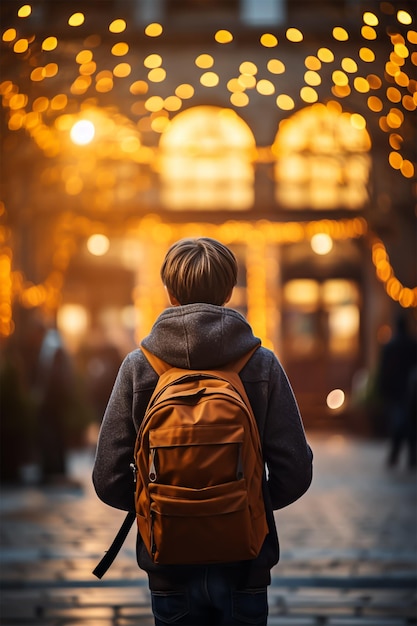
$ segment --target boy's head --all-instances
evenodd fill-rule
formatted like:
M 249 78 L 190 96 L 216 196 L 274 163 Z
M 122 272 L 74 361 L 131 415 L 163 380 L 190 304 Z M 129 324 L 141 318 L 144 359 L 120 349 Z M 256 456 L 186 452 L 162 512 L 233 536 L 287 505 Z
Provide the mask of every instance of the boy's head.
M 193 239 L 183 239 L 172 245 L 168 251 L 161 268 L 161 278 L 168 292 L 172 304 L 184 305 L 194 303 L 207 303 L 221 306 L 229 300 L 237 280 L 237 261 L 230 249 L 214 239 L 201 237 Z

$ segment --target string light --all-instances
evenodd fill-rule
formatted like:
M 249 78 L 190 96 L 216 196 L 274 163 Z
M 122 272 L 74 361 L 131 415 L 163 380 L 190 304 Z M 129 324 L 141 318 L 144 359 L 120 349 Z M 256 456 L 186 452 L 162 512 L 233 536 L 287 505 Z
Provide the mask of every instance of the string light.
M 333 68 L 334 85 L 329 85 L 332 94 L 339 99 L 346 99 L 356 92 L 366 95 L 370 89 L 378 89 L 382 83 L 393 79 L 399 89 L 387 93 L 387 98 L 400 104 L 404 112 L 415 112 L 417 105 L 415 98 L 416 82 L 412 79 L 413 69 L 405 69 L 407 64 L 415 65 L 417 53 L 410 48 L 417 43 L 417 35 L 412 29 L 413 19 L 411 14 L 402 9 L 396 12 L 398 28 L 393 28 L 378 34 L 376 27 L 382 22 L 377 14 L 368 11 L 363 14 L 362 36 L 368 43 L 358 49 L 358 59 L 368 65 L 375 62 L 375 53 L 369 46 L 379 37 L 388 37 L 392 44 L 392 51 L 385 63 L 386 76 L 381 77 L 374 75 L 353 77 L 352 85 L 344 72 L 356 74 L 360 69 L 353 58 L 343 58 L 341 63 L 344 73 L 338 67 Z M 319 71 L 321 63 L 334 64 L 335 56 L 331 49 L 322 47 L 315 54 L 306 54 L 305 65 L 310 72 L 304 77 L 308 87 L 299 86 L 297 103 L 293 95 L 280 94 L 279 84 L 269 81 L 272 85 L 258 86 L 252 75 L 239 77 L 243 90 L 233 90 L 230 99 L 233 105 L 240 108 L 250 105 L 250 98 L 242 93 L 248 89 L 255 89 L 265 97 L 277 91 L 277 107 L 288 111 L 306 102 L 310 104 L 319 101 L 319 94 L 312 88 L 323 84 L 320 76 L 312 73 Z M 68 89 L 75 98 L 85 95 L 92 86 L 91 76 L 95 75 L 95 89 L 98 94 L 110 93 L 114 86 L 113 76 L 121 80 L 137 74 L 129 63 L 117 64 L 110 76 L 105 76 L 92 58 L 81 61 L 76 54 L 81 76 L 74 78 Z M 31 46 L 36 40 L 35 36 L 17 39 L 16 28 L 5 28 L 2 38 L 19 56 L 28 53 L 28 60 L 31 54 Z M 31 80 L 41 88 L 44 80 L 57 75 L 59 71 L 58 63 L 50 63 L 43 67 L 36 67 L 31 70 Z M 32 103 L 28 103 L 17 116 L 10 111 L 9 130 L 19 130 L 25 126 L 25 116 L 34 111 L 26 110 Z M 162 83 L 168 78 L 168 71 L 159 65 L 152 66 L 147 78 L 151 85 Z M 338 46 L 349 45 L 352 51 L 352 42 L 346 29 L 335 25 L 332 32 Z M 265 53 L 278 46 L 278 38 L 270 33 L 264 33 L 258 40 Z M 128 25 L 125 19 L 118 17 L 107 26 L 111 34 L 119 34 L 125 31 Z M 215 73 L 205 73 L 199 82 L 207 87 L 219 87 L 221 78 Z M 57 38 L 52 34 L 43 40 L 41 47 L 50 54 L 59 49 Z M 160 23 L 150 23 L 143 31 L 148 38 L 157 38 L 164 32 Z M 303 41 L 305 36 L 301 30 L 291 27 L 286 32 L 286 40 L 291 43 Z M 231 43 L 234 39 L 233 33 L 223 29 L 214 34 L 215 41 L 223 44 Z M 272 59 L 268 62 L 268 71 L 278 76 L 287 70 L 281 61 Z M 85 15 L 79 11 L 69 16 L 68 23 L 71 27 L 79 27 L 85 23 Z M 388 131 L 387 125 L 392 128 L 398 127 L 393 117 L 386 116 L 378 122 L 383 133 Z M 120 41 L 112 46 L 112 53 L 117 56 L 126 55 L 129 45 Z M 405 178 L 411 178 L 416 165 L 407 163 L 405 167 L 395 170 Z M 19 10 L 18 15 L 30 21 L 32 14 L 31 5 L 23 5 Z M 378 114 L 381 106 L 372 100 L 367 100 L 369 112 Z M 94 46 L 100 45 L 101 38 L 97 35 L 91 35 L 84 40 Z M 43 113 L 38 119 L 39 132 L 44 132 Z M 149 132 L 151 118 L 141 123 L 141 127 Z M 214 64 L 215 58 L 202 52 L 197 58 L 210 57 L 210 64 Z M 399 29 L 408 29 L 406 36 L 400 34 Z M 149 56 L 159 56 L 156 52 Z M 230 79 L 224 83 L 230 85 Z M 73 104 L 68 101 L 66 106 Z M 388 84 L 387 89 L 393 86 Z
M 251 244 L 248 249 L 248 267 L 252 273 L 248 294 L 255 326 L 262 336 L 267 336 L 267 321 L 264 314 L 267 309 L 267 294 L 264 290 L 266 268 L 262 261 L 266 247 L 271 244 L 283 245 L 312 240 L 315 235 L 325 234 L 334 241 L 367 237 L 370 245 L 376 276 L 383 283 L 388 296 L 405 308 L 417 307 L 417 287 L 407 288 L 397 278 L 383 242 L 373 233 L 368 231 L 366 220 L 359 218 L 340 220 L 314 220 L 307 222 L 288 222 L 280 224 L 266 220 L 251 222 L 228 221 L 218 226 L 210 223 L 164 224 L 157 215 L 149 215 L 130 224 L 135 236 L 139 238 L 146 232 L 146 240 L 163 244 L 201 232 L 230 244 Z M 0 301 L 2 315 L 0 319 L 0 335 L 7 336 L 13 331 L 12 310 L 12 297 L 17 298 L 27 308 L 40 307 L 49 312 L 54 312 L 58 306 L 65 275 L 71 259 L 78 249 L 80 241 L 94 233 L 105 230 L 105 224 L 64 214 L 59 224 L 56 238 L 57 246 L 53 255 L 53 267 L 45 281 L 37 285 L 27 282 L 21 273 L 12 270 L 12 253 L 10 249 L 0 255 L 0 274 L 1 278 Z M 149 316 L 141 306 L 142 318 L 151 324 L 156 312 L 149 304 Z
M 408 288 L 396 277 L 384 244 L 376 235 L 372 234 L 370 241 L 372 252 L 372 260 L 378 280 L 382 282 L 387 293 L 390 298 L 398 302 L 404 308 L 417 307 L 417 286 L 413 288 Z
M 3 107 L 9 110 L 8 127 L 11 131 L 26 130 L 47 157 L 56 157 L 61 149 L 58 126 L 51 123 L 51 115 L 66 117 L 66 108 L 73 111 L 76 100 L 94 88 L 97 94 L 111 92 L 115 81 L 128 85 L 128 92 L 134 97 L 148 96 L 145 102 L 135 102 L 130 109 L 140 116 L 137 129 L 160 134 L 169 124 L 171 115 L 181 109 L 183 100 L 190 100 L 200 93 L 198 80 L 207 87 L 221 86 L 219 74 L 206 71 L 196 82 L 177 85 L 171 94 L 157 95 L 153 92 L 154 85 L 165 81 L 169 70 L 162 67 L 162 57 L 154 52 L 142 62 L 150 70 L 146 80 L 137 80 L 138 72 L 128 63 L 118 63 L 112 71 L 100 67 L 91 50 L 101 42 L 99 35 L 91 35 L 84 40 L 86 49 L 75 53 L 78 75 L 70 78 L 67 92 L 52 94 L 50 80 L 60 73 L 59 58 L 54 60 L 52 56 L 60 53 L 59 41 L 53 34 L 37 42 L 35 35 L 19 38 L 16 29 L 5 26 L 1 40 L 19 57 L 19 62 L 28 63 L 32 86 L 29 90 L 7 78 L 7 69 L 0 85 Z M 411 47 L 417 45 L 417 34 L 412 28 L 413 18 L 406 10 L 396 12 L 397 27 L 383 33 L 376 29 L 381 20 L 376 13 L 364 12 L 361 33 L 364 45 L 359 44 L 356 59 L 342 55 L 341 69 L 335 65 L 330 68 L 334 84 L 327 86 L 334 96 L 340 99 L 363 94 L 369 112 L 374 115 L 382 132 L 386 133 L 391 149 L 386 152 L 389 165 L 397 175 L 410 179 L 415 175 L 415 164 L 406 158 L 406 123 L 410 114 L 415 115 L 417 84 L 413 78 L 417 54 Z M 266 59 L 265 63 L 270 75 L 257 81 L 258 67 L 248 58 L 239 77 L 231 76 L 225 80 L 232 105 L 241 108 L 251 104 L 246 90 L 254 89 L 263 97 L 276 93 L 276 106 L 283 111 L 290 111 L 305 103 L 313 103 L 320 99 L 315 87 L 324 88 L 319 72 L 324 64 L 333 64 L 336 58 L 332 49 L 322 47 L 307 54 L 305 60 L 306 73 L 300 75 L 308 86 L 301 85 L 290 94 L 281 93 L 282 77 L 287 68 L 280 59 Z M 14 331 L 11 313 L 12 300 L 17 297 L 26 306 L 42 306 L 49 310 L 56 309 L 67 265 L 83 229 L 72 223 L 70 235 L 65 225 L 65 237 L 59 238 L 50 275 L 39 285 L 29 284 L 20 272 L 12 270 L 12 252 L 8 248 L 0 257 L 1 291 L 0 335 L 6 336 Z M 320 234 L 325 226 L 332 239 L 367 236 L 366 222 L 354 220 L 325 220 L 276 224 L 270 222 L 234 224 L 234 232 L 240 232 L 242 243 L 258 237 L 257 244 L 262 249 L 263 242 L 284 244 L 311 238 L 313 230 Z M 376 276 L 383 284 L 388 296 L 405 308 L 417 306 L 417 287 L 407 288 L 396 276 L 383 242 L 373 234 L 369 234 Z M 140 163 L 151 163 L 155 155 L 154 150 L 138 141 L 120 141 L 120 159 L 127 153 Z M 389 36 L 392 47 L 383 63 L 383 72 L 366 70 L 377 60 L 372 45 L 376 39 Z M 346 29 L 336 25 L 332 31 L 338 50 L 347 43 L 351 56 L 353 44 Z M 266 32 L 259 38 L 260 47 L 269 57 L 273 48 L 281 48 L 275 35 Z M 66 180 L 69 194 L 78 193 L 84 181 L 73 172 Z M 214 41 L 220 44 L 231 44 L 234 40 L 233 32 L 222 29 L 214 33 Z M 110 23 L 108 30 L 113 36 L 124 32 L 128 26 L 126 20 L 119 18 Z M 144 29 L 145 36 L 154 39 L 163 35 L 163 25 L 153 22 Z M 305 36 L 299 29 L 291 28 L 285 32 L 289 45 L 303 41 Z M 130 49 L 126 42 L 115 42 L 111 49 L 113 55 L 119 57 L 126 55 Z M 36 66 L 31 47 L 35 45 L 42 48 L 46 60 L 44 66 Z M 215 64 L 215 57 L 202 52 L 197 58 L 199 67 L 208 68 Z M 85 24 L 85 14 L 75 13 L 68 18 L 69 27 L 79 27 Z M 33 17 L 30 5 L 22 5 L 17 15 L 30 23 Z M 381 93 L 377 96 L 369 95 L 369 91 L 384 89 L 387 100 L 385 111 Z M 363 117 L 353 114 L 351 123 L 363 125 Z M 225 223 L 225 232 L 230 232 L 230 223 Z M 126 81 L 130 75 L 135 77 L 135 81 Z M 320 91 L 320 97 L 327 95 Z

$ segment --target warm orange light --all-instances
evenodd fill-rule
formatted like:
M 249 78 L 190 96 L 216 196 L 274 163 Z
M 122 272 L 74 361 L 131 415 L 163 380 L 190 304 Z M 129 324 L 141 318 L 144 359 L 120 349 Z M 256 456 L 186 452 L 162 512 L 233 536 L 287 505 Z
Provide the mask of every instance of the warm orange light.
M 309 70 L 304 74 L 304 79 L 307 84 L 311 86 L 317 86 L 321 84 L 321 78 L 320 76 L 317 72 Z
M 362 60 L 366 62 L 373 62 L 375 59 L 375 54 L 371 49 L 366 47 L 362 47 L 359 52 L 359 55 Z
M 364 23 L 370 26 L 374 26 L 378 25 L 379 21 L 377 16 L 373 13 L 369 12 L 365 12 L 363 16 L 363 19 Z
M 264 79 L 262 79 L 258 81 L 256 85 L 256 89 L 260 94 L 265 95 L 270 95 L 274 94 L 275 90 L 275 87 L 271 81 Z
M 318 95 L 316 91 L 311 87 L 303 87 L 300 91 L 300 96 L 303 101 L 307 103 L 313 103 L 318 101 Z
M 119 33 L 123 32 L 126 28 L 126 23 L 124 19 L 117 19 L 113 21 L 112 21 L 110 25 L 109 26 L 109 31 L 113 33 Z
M 241 63 L 239 67 L 239 71 L 243 74 L 252 76 L 257 74 L 258 70 L 258 69 L 255 63 L 247 61 Z
M 200 83 L 206 87 L 214 87 L 218 85 L 220 80 L 218 75 L 214 72 L 204 72 L 200 78 Z
M 328 234 L 324 233 L 316 233 L 311 239 L 311 247 L 314 252 L 318 255 L 323 256 L 329 254 L 333 247 L 333 240 Z
M 371 89 L 376 90 L 380 88 L 382 86 L 382 82 L 380 78 L 374 74 L 369 74 L 366 78 L 368 82 Z
M 30 5 L 26 4 L 26 5 L 21 6 L 18 11 L 18 17 L 23 18 L 25 18 L 31 15 L 32 9 Z
M 389 157 L 389 162 L 392 168 L 400 170 L 403 160 L 400 154 L 399 153 L 394 151 L 395 152 L 390 152 Z
M 205 69 L 211 68 L 214 64 L 214 59 L 211 55 L 207 54 L 200 54 L 195 60 L 195 62 L 196 66 L 200 68 Z
M 149 88 L 147 83 L 146 82 L 142 80 L 138 80 L 131 84 L 129 89 L 131 93 L 135 95 L 139 95 L 147 93 Z
M 152 96 L 146 100 L 145 104 L 145 108 L 149 111 L 155 112 L 158 111 L 162 110 L 162 109 L 164 105 L 164 101 L 162 97 L 160 96 Z
M 310 70 L 317 71 L 321 69 L 322 64 L 320 60 L 316 57 L 311 55 L 307 56 L 305 60 L 305 64 L 306 68 Z
M 80 120 L 72 126 L 70 133 L 71 138 L 74 143 L 78 145 L 85 145 L 89 143 L 93 140 L 95 133 L 95 126 L 91 121 L 87 120 Z
M 369 82 L 365 78 L 361 77 L 355 77 L 354 82 L 353 82 L 355 90 L 359 92 L 360 93 L 365 93 L 369 92 L 370 88 Z
M 359 130 L 364 130 L 366 127 L 366 120 L 362 115 L 355 113 L 350 116 L 350 122 L 353 127 Z
M 111 53 L 115 56 L 122 56 L 126 55 L 129 51 L 129 45 L 125 42 L 119 42 L 112 46 Z
M 13 47 L 14 52 L 21 54 L 27 51 L 28 47 L 29 47 L 29 43 L 27 39 L 18 39 L 20 40 L 16 41 Z
M 354 73 L 357 72 L 358 68 L 357 64 L 353 59 L 346 57 L 344 58 L 343 58 L 341 63 L 342 69 L 346 72 L 350 73 Z
M 339 70 L 335 70 L 332 74 L 332 78 L 335 85 L 341 86 L 345 86 L 349 83 L 349 79 L 347 75 L 343 72 Z
M 230 98 L 230 102 L 235 106 L 239 107 L 243 107 L 247 106 L 249 102 L 249 98 L 247 94 L 242 92 L 235 91 L 235 92 L 231 94 Z
M 101 256 L 105 255 L 108 251 L 110 247 L 110 242 L 107 236 L 98 233 L 89 237 L 87 241 L 87 248 L 90 253 L 95 256 Z
M 333 36 L 336 40 L 341 41 L 346 41 L 349 39 L 349 35 L 345 28 L 340 27 L 336 27 L 334 28 L 333 29 Z
M 229 43 L 233 40 L 233 36 L 231 32 L 227 30 L 220 30 L 215 33 L 215 40 L 219 43 L 224 44 Z
M 175 96 L 168 96 L 168 97 L 164 99 L 164 108 L 168 111 L 177 111 L 181 108 L 182 104 L 182 100 L 179 97 Z
M 345 393 L 340 389 L 333 389 L 328 395 L 326 399 L 326 403 L 329 408 L 333 410 L 340 409 L 345 402 Z
M 287 39 L 292 42 L 297 43 L 302 41 L 303 39 L 303 35 L 301 31 L 298 29 L 292 27 L 287 29 L 286 34 Z
M 87 330 L 89 322 L 89 316 L 87 311 L 83 306 L 76 304 L 66 304 L 61 306 L 57 314 L 57 321 L 58 327 L 64 332 L 62 333 L 76 336 L 80 336 Z
M 159 68 L 162 64 L 162 57 L 158 54 L 151 54 L 146 57 L 143 62 L 144 66 L 150 69 Z
M 405 178 L 410 178 L 410 179 L 414 177 L 415 169 L 414 165 L 411 161 L 404 159 L 401 165 L 401 172 Z
M 40 112 L 38 113 L 46 111 L 49 105 L 49 100 L 45 96 L 41 96 L 34 101 L 32 107 L 33 111 Z
M 330 63 L 334 61 L 334 55 L 332 51 L 327 48 L 320 48 L 317 53 L 317 57 L 323 62 L 328 63 Z
M 379 98 L 375 96 L 370 96 L 367 101 L 368 106 L 371 111 L 376 112 L 380 112 L 383 108 L 383 104 L 380 98 Z
M 104 76 L 100 78 L 96 77 L 96 91 L 100 93 L 106 93 L 112 90 L 114 85 L 112 77 L 106 77 Z
M 161 35 L 163 31 L 163 28 L 161 24 L 157 23 L 150 23 L 145 29 L 145 34 L 150 37 L 157 37 Z
M 397 18 L 400 23 L 406 25 L 410 25 L 412 22 L 412 18 L 410 14 L 407 11 L 403 10 L 399 10 L 397 13 Z
M 376 31 L 372 27 L 368 26 L 363 26 L 361 30 L 361 35 L 362 33 L 363 38 L 370 40 L 375 40 L 377 37 Z
M 51 110 L 60 110 L 64 109 L 67 105 L 68 101 L 68 97 L 64 94 L 58 94 L 51 99 L 50 107 L 51 105 Z
M 17 34 L 16 29 L 12 28 L 10 28 L 5 30 L 2 36 L 3 41 L 7 42 L 11 42 L 12 41 L 16 38 Z
M 239 92 L 239 93 L 244 91 L 246 86 L 241 83 L 243 82 L 236 78 L 233 78 L 228 81 L 227 86 L 228 90 L 233 93 Z
M 241 74 L 237 80 L 238 80 L 238 84 L 241 85 L 243 89 L 251 89 L 255 88 L 256 84 L 256 77 L 252 75 L 246 74 Z
M 285 66 L 283 62 L 277 59 L 270 59 L 267 64 L 267 67 L 268 71 L 274 74 L 281 74 L 285 72 Z
M 119 63 L 114 67 L 113 72 L 114 76 L 121 78 L 129 76 L 131 72 L 131 65 L 128 63 Z
M 295 103 L 293 99 L 289 96 L 285 94 L 280 94 L 276 99 L 276 103 L 278 107 L 279 108 L 283 110 L 290 110 L 294 109 L 295 105 Z
M 68 20 L 68 24 L 73 27 L 75 27 L 79 26 L 83 24 L 85 19 L 84 14 L 80 12 L 77 12 L 70 16 Z
M 84 94 L 87 91 L 91 84 L 91 78 L 88 76 L 80 76 L 72 84 L 70 89 L 71 93 L 78 95 Z
M 177 96 L 182 99 L 188 99 L 193 97 L 194 93 L 194 88 L 192 85 L 184 83 L 178 86 L 175 91 L 176 96 Z
M 268 48 L 277 46 L 278 44 L 278 40 L 276 36 L 272 34 L 268 33 L 266 33 L 261 36 L 260 41 L 261 45 Z
M 42 43 L 42 49 L 46 51 L 50 51 L 54 50 L 57 46 L 58 45 L 58 41 L 56 37 L 52 36 L 50 36 L 45 39 Z

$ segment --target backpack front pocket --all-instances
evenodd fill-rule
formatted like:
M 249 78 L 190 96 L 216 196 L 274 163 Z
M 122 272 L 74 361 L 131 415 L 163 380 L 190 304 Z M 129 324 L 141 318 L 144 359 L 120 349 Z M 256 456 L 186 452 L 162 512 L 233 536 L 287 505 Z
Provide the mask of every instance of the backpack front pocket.
M 254 558 L 256 554 L 244 547 L 250 544 L 251 526 L 246 487 L 246 480 L 235 481 L 203 489 L 192 489 L 154 483 L 149 485 L 149 492 L 151 500 L 151 542 L 154 562 L 164 564 L 176 563 L 181 564 L 225 562 Z
M 238 475 L 241 470 L 240 459 L 241 448 L 244 436 L 243 427 L 224 424 L 212 425 L 186 426 L 156 429 L 150 431 L 149 438 L 150 460 L 149 464 L 150 470 L 149 477 L 152 482 L 194 489 L 201 489 L 232 482 L 242 477 Z

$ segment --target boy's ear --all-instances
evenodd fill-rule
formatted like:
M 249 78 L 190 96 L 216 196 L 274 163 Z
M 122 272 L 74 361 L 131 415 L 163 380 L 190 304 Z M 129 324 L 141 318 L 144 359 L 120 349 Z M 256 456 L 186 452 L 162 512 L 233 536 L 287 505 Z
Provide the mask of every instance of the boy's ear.
M 181 306 L 180 302 L 179 302 L 173 294 L 166 288 L 167 294 L 171 305 L 174 306 Z

